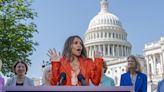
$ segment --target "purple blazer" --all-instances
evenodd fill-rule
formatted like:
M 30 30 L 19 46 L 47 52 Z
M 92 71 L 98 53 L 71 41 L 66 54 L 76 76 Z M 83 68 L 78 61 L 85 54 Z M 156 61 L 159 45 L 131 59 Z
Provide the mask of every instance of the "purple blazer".
M 4 85 L 4 77 L 3 79 L 0 75 L 0 91 Z

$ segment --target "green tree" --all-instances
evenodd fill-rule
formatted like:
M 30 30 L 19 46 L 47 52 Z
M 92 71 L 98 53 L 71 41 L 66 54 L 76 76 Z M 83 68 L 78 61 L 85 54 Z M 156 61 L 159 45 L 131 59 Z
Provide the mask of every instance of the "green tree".
M 31 63 L 29 57 L 35 50 L 35 48 L 33 48 L 39 44 L 31 39 L 33 38 L 33 33 L 38 33 L 37 28 L 36 30 L 36 25 L 33 20 L 34 20 L 35 17 L 37 17 L 37 13 L 30 7 L 32 3 L 32 0 L 0 0 L 0 59 L 1 59 L 3 63 L 2 72 L 5 75 L 12 75 L 13 65 L 16 61 L 16 60 L 20 59 L 24 61 L 28 64 L 30 65 Z

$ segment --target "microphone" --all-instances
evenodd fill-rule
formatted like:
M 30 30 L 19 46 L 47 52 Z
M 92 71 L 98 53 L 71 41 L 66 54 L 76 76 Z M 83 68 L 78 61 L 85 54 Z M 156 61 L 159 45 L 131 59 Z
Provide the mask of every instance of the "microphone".
M 60 80 L 58 84 L 56 84 L 60 86 L 63 85 L 63 83 L 66 79 L 66 74 L 67 73 L 64 72 L 60 73 Z
M 80 73 L 80 75 L 79 73 L 77 77 L 78 79 L 80 81 L 82 86 L 87 86 L 87 84 L 83 75 Z

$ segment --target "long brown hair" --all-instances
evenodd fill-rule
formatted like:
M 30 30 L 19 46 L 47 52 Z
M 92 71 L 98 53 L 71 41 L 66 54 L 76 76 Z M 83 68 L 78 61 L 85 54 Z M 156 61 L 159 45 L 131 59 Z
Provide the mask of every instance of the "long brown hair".
M 65 40 L 64 48 L 62 54 L 63 58 L 66 58 L 67 60 L 71 60 L 73 56 L 71 49 L 73 49 L 71 47 L 73 43 L 73 41 L 75 38 L 79 38 L 81 40 L 82 50 L 80 57 L 81 55 L 84 59 L 85 58 L 87 57 L 86 52 L 86 48 L 85 50 L 84 44 L 82 40 L 79 36 L 75 35 L 73 36 L 68 37 L 66 41 Z
M 142 70 L 141 71 L 141 66 L 138 60 L 134 55 L 131 55 L 127 57 L 127 61 L 130 57 L 131 58 L 135 61 L 136 65 L 136 71 L 141 72 Z M 129 71 L 129 68 L 127 66 L 127 71 Z

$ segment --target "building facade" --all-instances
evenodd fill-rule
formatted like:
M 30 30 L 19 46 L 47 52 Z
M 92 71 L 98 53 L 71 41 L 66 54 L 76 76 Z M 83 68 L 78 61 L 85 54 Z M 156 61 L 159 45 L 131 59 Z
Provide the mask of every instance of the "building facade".
M 144 55 L 146 60 L 147 66 L 148 83 L 148 87 L 149 89 L 147 90 L 155 90 L 157 85 L 160 80 L 164 79 L 164 36 L 162 37 L 161 37 L 159 41 L 153 42 L 146 44 L 145 43 L 144 51 Z
M 127 55 L 128 57 L 131 53 L 131 50 L 132 46 L 127 40 L 127 34 L 123 27 L 122 27 L 121 23 L 118 18 L 118 17 L 111 13 L 108 9 L 108 0 L 100 0 L 100 4 L 101 8 L 99 13 L 91 20 L 89 24 L 88 29 L 85 34 L 84 41 L 85 46 L 87 51 L 87 55 L 91 58 L 95 57 L 94 56 L 94 51 L 101 51 L 102 54 L 104 59 L 106 63 L 107 61 L 108 69 L 106 73 L 108 77 L 109 76 L 114 79 L 116 85 L 119 87 L 121 74 L 126 72 L 127 62 Z M 146 68 L 143 68 L 147 65 L 143 56 L 137 56 L 138 59 L 141 64 L 141 68 L 142 67 L 144 72 L 146 73 Z

